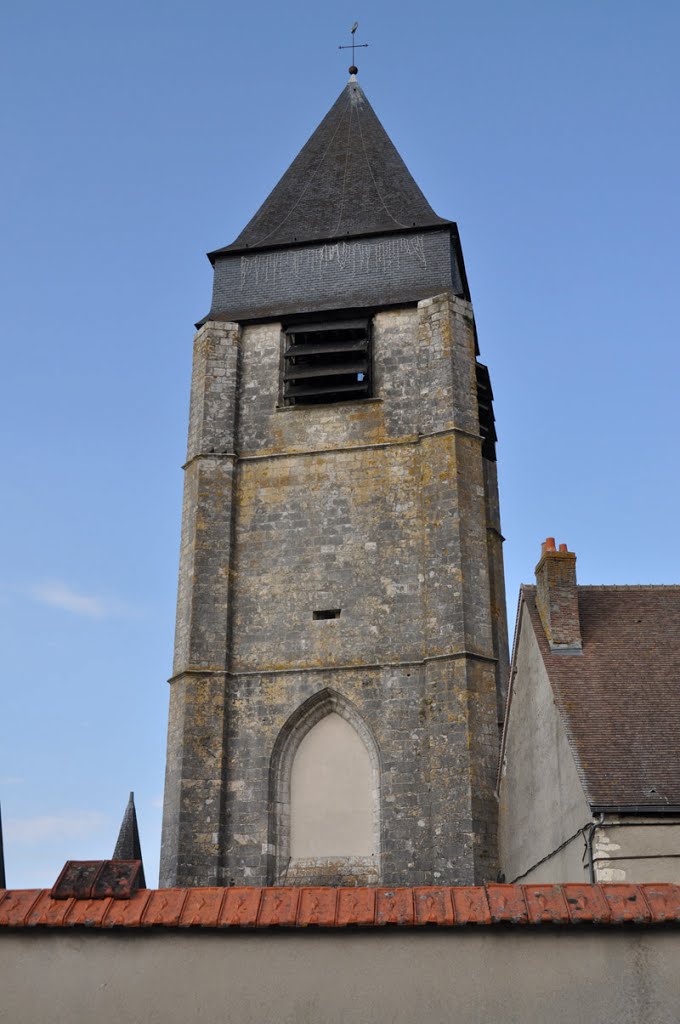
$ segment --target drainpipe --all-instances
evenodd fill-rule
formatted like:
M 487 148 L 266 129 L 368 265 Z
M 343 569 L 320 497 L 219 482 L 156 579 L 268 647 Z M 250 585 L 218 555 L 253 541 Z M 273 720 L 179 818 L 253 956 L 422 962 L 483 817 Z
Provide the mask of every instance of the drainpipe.
M 604 824 L 605 816 L 604 812 L 600 812 L 598 819 L 591 822 L 587 829 L 585 838 L 588 856 L 589 875 L 590 883 L 595 885 L 595 869 L 593 851 L 593 842 L 596 829 Z

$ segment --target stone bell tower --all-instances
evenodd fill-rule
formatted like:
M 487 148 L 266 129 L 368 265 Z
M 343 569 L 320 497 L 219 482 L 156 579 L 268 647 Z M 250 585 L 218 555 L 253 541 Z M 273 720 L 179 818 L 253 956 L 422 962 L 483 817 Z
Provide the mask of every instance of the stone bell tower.
M 507 646 L 492 397 L 487 369 L 477 361 L 476 333 L 456 224 L 436 216 L 381 125 L 353 74 L 334 105 L 236 242 L 210 254 L 215 274 L 212 306 L 195 338 L 182 534 L 174 673 L 171 688 L 161 874 L 161 885 L 364 884 L 477 884 L 496 875 L 495 775 L 498 713 L 506 680 Z

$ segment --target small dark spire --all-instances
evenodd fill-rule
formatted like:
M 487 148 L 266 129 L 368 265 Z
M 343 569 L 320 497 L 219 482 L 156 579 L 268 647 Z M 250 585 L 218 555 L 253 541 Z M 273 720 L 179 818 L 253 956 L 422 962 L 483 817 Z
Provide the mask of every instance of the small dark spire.
M 6 888 L 6 880 L 4 860 L 3 838 L 1 808 L 0 809 L 0 889 Z
M 139 888 L 146 888 L 145 882 L 141 846 L 134 800 L 134 793 L 130 792 L 129 800 L 124 815 L 113 855 L 113 860 L 138 860 L 142 862 L 141 875 L 139 881 Z

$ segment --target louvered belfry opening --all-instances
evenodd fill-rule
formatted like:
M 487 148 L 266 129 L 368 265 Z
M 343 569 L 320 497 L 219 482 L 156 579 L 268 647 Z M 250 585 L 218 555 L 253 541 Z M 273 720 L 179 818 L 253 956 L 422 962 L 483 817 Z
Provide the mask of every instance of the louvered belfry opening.
M 480 363 L 476 363 L 478 409 L 479 413 L 480 431 L 482 438 L 482 456 L 491 461 L 496 461 L 496 446 L 497 436 L 495 426 L 495 417 L 493 409 L 493 397 L 488 368 Z
M 285 333 L 283 384 L 283 398 L 286 405 L 320 404 L 361 399 L 371 396 L 370 320 L 363 319 L 300 324 L 287 327 Z

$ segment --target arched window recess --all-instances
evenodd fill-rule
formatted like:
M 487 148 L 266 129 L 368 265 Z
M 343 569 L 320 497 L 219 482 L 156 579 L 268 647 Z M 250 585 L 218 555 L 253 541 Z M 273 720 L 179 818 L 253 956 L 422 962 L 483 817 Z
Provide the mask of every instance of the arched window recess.
M 284 724 L 274 745 L 270 764 L 269 884 L 363 885 L 378 884 L 380 877 L 380 757 L 375 738 L 353 703 L 336 691 L 327 688 L 315 694 L 301 705 Z

